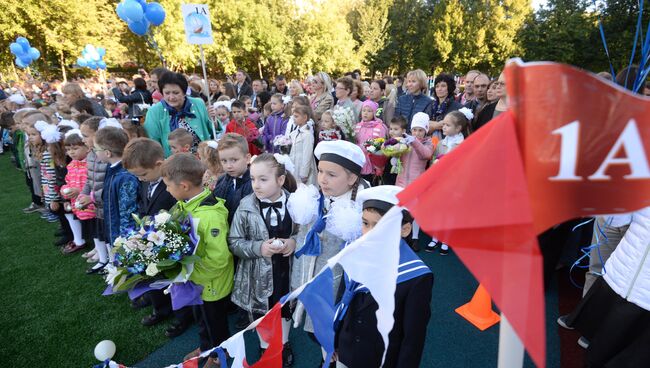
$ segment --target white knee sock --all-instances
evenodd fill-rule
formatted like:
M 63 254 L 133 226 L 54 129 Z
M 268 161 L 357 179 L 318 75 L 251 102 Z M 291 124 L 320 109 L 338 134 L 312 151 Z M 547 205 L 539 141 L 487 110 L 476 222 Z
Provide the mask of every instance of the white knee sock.
M 108 258 L 107 252 L 107 248 L 105 242 L 98 239 L 99 238 L 94 238 L 95 249 L 97 254 L 99 263 L 106 263 Z
M 109 261 L 109 262 L 113 263 L 114 259 L 114 255 L 112 251 L 112 245 L 106 241 L 105 246 L 108 255 Z
M 85 241 L 83 237 L 81 224 L 80 221 L 74 218 L 73 214 L 70 214 L 66 213 L 65 216 L 68 222 L 70 227 L 73 234 L 73 241 L 77 246 L 85 244 Z
M 418 239 L 419 237 L 419 228 L 420 230 L 419 224 L 415 221 L 413 221 L 412 232 L 413 232 L 412 239 Z
M 449 248 L 447 244 L 443 243 L 442 242 L 441 249 L 444 250 L 448 250 Z

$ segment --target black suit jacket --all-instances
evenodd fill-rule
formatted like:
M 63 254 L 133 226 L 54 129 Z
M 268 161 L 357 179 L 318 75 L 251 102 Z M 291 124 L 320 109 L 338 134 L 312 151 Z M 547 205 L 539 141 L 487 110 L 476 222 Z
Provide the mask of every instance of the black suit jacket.
M 155 189 L 151 199 L 148 198 L 148 194 L 149 182 L 140 182 L 138 194 L 138 211 L 140 217 L 155 215 L 162 210 L 169 211 L 173 205 L 175 205 L 177 201 L 166 189 L 165 181 L 161 181 Z
M 383 367 L 392 368 L 406 368 L 419 367 L 425 340 L 427 327 L 431 314 L 430 302 L 432 294 L 433 274 L 426 274 L 396 285 L 395 297 L 394 326 L 389 335 L 389 345 Z M 380 366 L 384 347 L 384 343 L 377 329 L 377 320 L 375 315 L 378 305 L 370 293 L 359 293 L 354 296 L 337 332 L 336 341 L 339 360 L 349 368 L 372 368 Z

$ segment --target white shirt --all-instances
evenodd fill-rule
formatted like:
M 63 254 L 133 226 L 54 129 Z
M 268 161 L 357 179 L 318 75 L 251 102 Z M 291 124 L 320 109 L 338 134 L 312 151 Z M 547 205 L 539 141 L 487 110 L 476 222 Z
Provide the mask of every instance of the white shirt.
M 280 221 L 284 220 L 286 212 L 286 208 L 285 204 L 287 199 L 283 190 L 281 196 L 277 200 L 273 201 L 266 199 L 261 199 L 260 202 L 269 203 L 274 203 L 279 202 L 283 205 L 277 210 L 280 214 L 280 220 L 278 221 L 277 215 L 275 211 L 273 211 L 271 207 L 269 207 L 262 209 L 262 214 L 265 219 L 270 210 L 270 226 L 277 226 Z

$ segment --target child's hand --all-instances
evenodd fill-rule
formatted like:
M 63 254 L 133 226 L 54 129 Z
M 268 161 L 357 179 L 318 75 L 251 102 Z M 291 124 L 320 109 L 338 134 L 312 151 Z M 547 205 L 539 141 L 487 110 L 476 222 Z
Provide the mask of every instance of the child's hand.
M 73 188 L 69 187 L 66 194 L 68 198 L 75 198 L 80 195 L 80 190 L 77 188 Z
M 51 201 L 50 206 L 51 211 L 56 212 L 60 209 L 60 203 L 58 202 L 52 202 Z
M 279 239 L 284 242 L 284 246 L 281 250 L 281 254 L 282 253 L 284 257 L 287 257 L 294 253 L 296 247 L 296 243 L 295 240 L 290 238 L 291 239 Z
M 91 203 L 91 201 L 90 196 L 82 194 L 79 194 L 76 203 L 78 203 L 80 205 L 85 207 L 86 206 Z
M 430 121 L 429 124 L 429 132 L 432 132 L 436 130 L 441 130 L 443 125 L 443 122 L 441 121 Z
M 217 114 L 216 110 L 213 106 L 209 106 L 208 109 L 208 114 L 211 119 L 216 119 Z
M 403 133 L 404 143 L 408 145 L 410 145 L 414 140 L 415 142 L 415 137 L 412 136 L 405 133 L 404 135 Z
M 277 254 L 277 249 L 274 247 L 272 243 L 273 243 L 274 239 L 269 239 L 262 243 L 261 250 L 262 256 L 267 258 L 272 257 L 276 252 Z

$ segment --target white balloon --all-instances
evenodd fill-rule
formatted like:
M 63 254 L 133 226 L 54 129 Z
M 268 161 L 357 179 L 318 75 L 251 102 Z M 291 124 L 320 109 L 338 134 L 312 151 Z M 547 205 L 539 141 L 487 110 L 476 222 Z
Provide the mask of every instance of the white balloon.
M 110 340 L 103 340 L 97 344 L 94 350 L 94 354 L 96 358 L 100 361 L 104 361 L 113 357 L 116 351 L 116 346 L 114 342 Z

